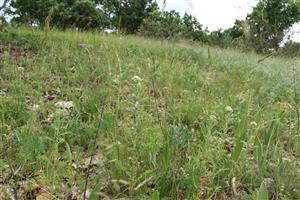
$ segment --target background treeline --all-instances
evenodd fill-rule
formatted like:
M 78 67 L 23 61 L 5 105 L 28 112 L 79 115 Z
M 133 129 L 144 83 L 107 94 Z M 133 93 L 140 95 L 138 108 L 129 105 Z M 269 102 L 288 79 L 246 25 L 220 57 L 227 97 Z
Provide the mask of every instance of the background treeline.
M 50 10 L 54 11 L 51 17 L 51 26 L 61 29 L 74 28 L 78 30 L 90 30 L 90 29 L 103 31 L 107 30 L 126 34 L 137 34 L 143 36 L 164 39 L 186 39 L 212 45 L 223 47 L 236 47 L 247 50 L 255 51 L 259 53 L 266 53 L 274 51 L 289 55 L 300 54 L 300 44 L 290 41 L 283 46 L 282 43 L 287 32 L 294 24 L 300 21 L 299 3 L 291 0 L 260 0 L 252 12 L 248 14 L 244 20 L 237 20 L 232 28 L 210 32 L 199 23 L 195 17 L 186 13 L 183 17 L 177 11 L 162 11 L 154 0 L 10 0 L 5 0 L 4 13 L 11 16 L 11 24 L 16 24 L 36 26 L 44 26 L 45 20 Z

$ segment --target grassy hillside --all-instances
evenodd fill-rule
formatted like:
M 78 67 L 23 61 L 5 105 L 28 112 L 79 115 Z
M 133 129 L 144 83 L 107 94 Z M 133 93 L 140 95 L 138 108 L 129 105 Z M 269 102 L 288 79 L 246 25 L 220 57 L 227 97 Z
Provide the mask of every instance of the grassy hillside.
M 84 199 L 84 192 L 89 199 L 242 199 L 300 199 L 300 137 L 297 113 L 299 109 L 298 95 L 299 91 L 299 64 L 297 60 L 273 58 L 257 63 L 261 56 L 230 50 L 224 50 L 180 43 L 166 43 L 138 38 L 94 33 L 58 32 L 50 32 L 43 46 L 44 33 L 35 30 L 19 29 L 1 33 L 0 74 L 0 117 L 1 121 L 0 160 L 0 199 L 7 199 L 13 196 L 25 199 Z

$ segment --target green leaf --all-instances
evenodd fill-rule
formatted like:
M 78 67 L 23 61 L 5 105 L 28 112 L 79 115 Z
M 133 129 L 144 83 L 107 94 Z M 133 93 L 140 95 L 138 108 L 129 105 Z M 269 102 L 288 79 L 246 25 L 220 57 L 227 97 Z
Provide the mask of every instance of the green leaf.
M 263 181 L 258 192 L 257 196 L 257 200 L 266 200 L 270 199 L 268 197 L 268 191 L 266 186 L 264 182 Z
M 247 129 L 247 116 L 248 118 L 247 112 L 248 108 L 246 105 L 246 108 L 244 110 L 244 115 L 243 113 L 242 118 L 237 128 L 236 142 L 231 157 L 233 161 L 237 162 L 243 149 L 245 140 L 246 139 Z
M 255 159 L 258 164 L 261 170 L 262 166 L 263 168 L 264 158 L 264 152 L 262 144 L 261 144 L 259 139 L 258 136 L 256 136 L 254 144 L 254 155 Z
M 151 196 L 150 200 L 160 200 L 159 193 L 158 191 L 155 191 Z
M 1 172 L 4 168 L 5 170 L 5 164 L 4 160 L 0 159 L 0 170 Z

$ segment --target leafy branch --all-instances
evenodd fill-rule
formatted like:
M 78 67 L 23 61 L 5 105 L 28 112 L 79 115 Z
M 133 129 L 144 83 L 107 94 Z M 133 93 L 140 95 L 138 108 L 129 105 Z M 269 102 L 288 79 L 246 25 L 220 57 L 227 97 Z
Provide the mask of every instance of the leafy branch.
M 1 6 L 0 7 L 0 11 L 4 9 L 4 7 L 5 9 L 7 5 L 9 1 L 10 0 L 4 0 Z

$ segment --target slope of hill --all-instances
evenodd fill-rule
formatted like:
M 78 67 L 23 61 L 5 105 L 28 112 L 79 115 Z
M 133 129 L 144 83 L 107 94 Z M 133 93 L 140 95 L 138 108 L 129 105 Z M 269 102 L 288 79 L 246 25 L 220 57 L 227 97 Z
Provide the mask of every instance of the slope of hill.
M 168 43 L 132 37 L 94 33 L 60 32 L 51 31 L 43 44 L 44 33 L 37 30 L 17 29 L 1 34 L 0 87 L 0 117 L 1 121 L 0 160 L 0 199 L 18 196 L 22 199 L 84 199 L 84 192 L 91 199 L 258 199 L 264 198 L 277 199 L 300 199 L 300 159 L 299 106 L 299 84 L 298 61 L 279 58 L 273 58 L 257 63 L 261 56 L 230 50 L 224 50 L 180 43 Z

